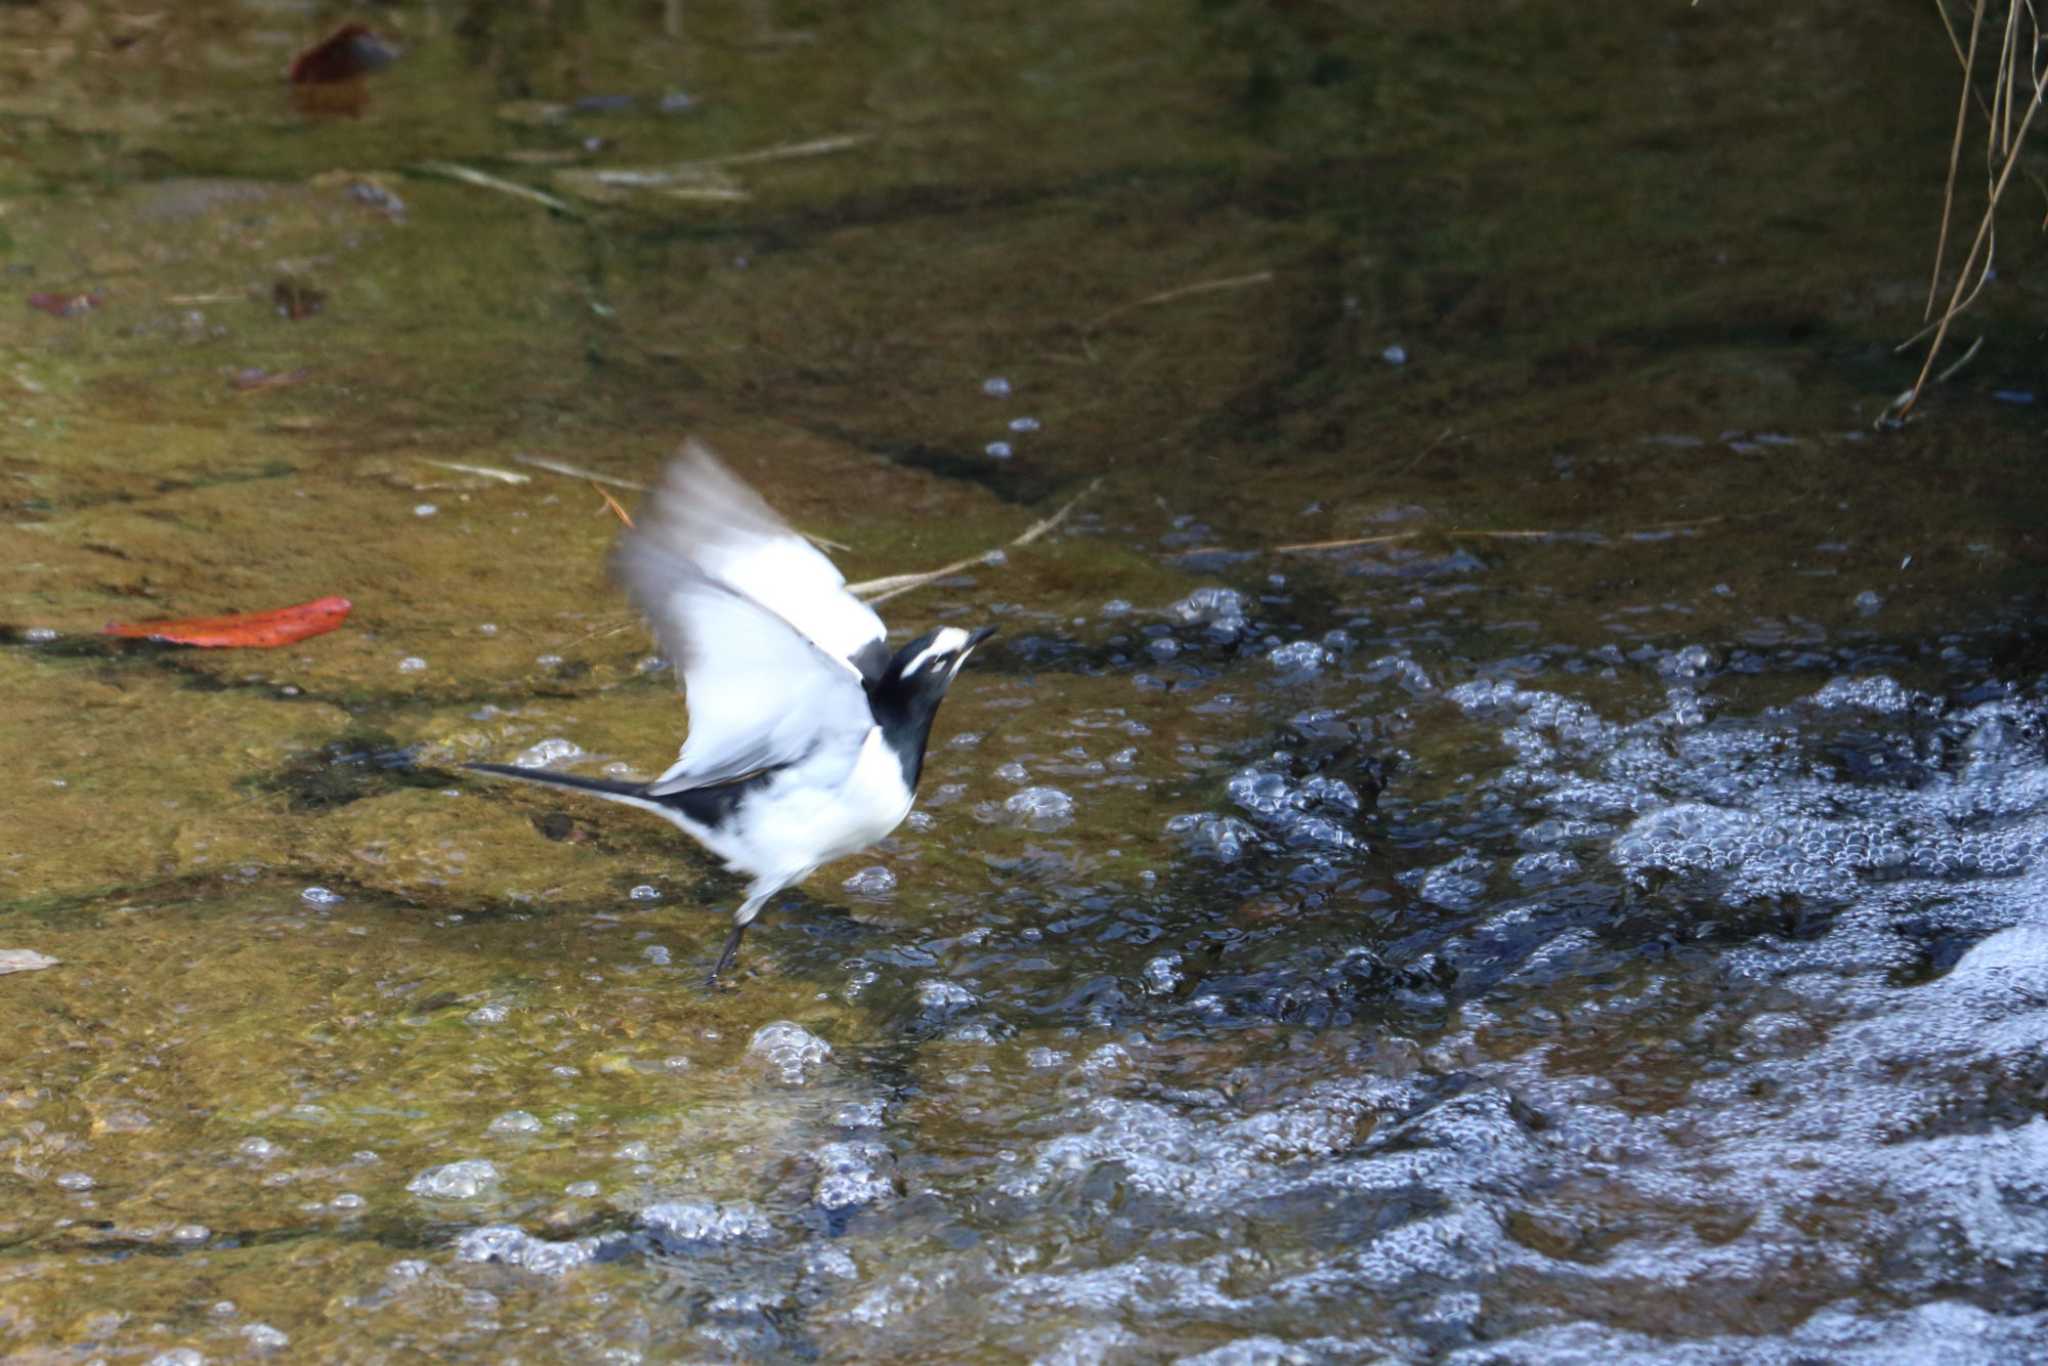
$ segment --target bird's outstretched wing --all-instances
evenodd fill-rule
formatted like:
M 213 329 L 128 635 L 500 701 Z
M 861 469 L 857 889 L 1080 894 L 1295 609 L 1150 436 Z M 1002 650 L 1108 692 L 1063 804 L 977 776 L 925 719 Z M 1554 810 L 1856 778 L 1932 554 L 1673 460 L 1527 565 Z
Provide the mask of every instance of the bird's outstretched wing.
M 886 630 L 874 611 L 846 591 L 841 573 L 694 439 L 669 463 L 615 555 L 615 571 L 678 670 L 691 716 L 688 735 L 677 764 L 649 788 L 654 795 L 728 781 L 760 769 L 797 761 L 832 739 L 859 740 L 871 725 L 862 670 L 877 667 Z

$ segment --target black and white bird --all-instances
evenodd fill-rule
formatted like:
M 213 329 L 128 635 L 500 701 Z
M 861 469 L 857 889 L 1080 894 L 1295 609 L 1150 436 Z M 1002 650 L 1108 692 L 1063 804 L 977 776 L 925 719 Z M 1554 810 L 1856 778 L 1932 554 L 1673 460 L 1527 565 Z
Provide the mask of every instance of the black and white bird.
M 688 705 L 689 729 L 676 764 L 649 784 L 600 780 L 522 767 L 472 763 L 477 771 L 580 791 L 647 810 L 671 822 L 751 881 L 710 980 L 731 967 L 746 929 L 769 899 L 823 865 L 872 845 L 893 830 L 911 810 L 937 708 L 968 657 L 995 629 L 937 628 L 891 654 L 875 610 L 848 592 L 841 572 L 700 444 L 691 440 L 671 462 L 618 546 L 613 569 L 678 671 Z

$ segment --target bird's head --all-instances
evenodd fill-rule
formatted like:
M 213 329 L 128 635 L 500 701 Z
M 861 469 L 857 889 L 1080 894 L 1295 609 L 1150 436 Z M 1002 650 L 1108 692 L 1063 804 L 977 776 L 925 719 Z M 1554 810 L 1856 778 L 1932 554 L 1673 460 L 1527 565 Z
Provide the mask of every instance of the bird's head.
M 985 627 L 971 632 L 955 627 L 940 627 L 903 646 L 890 661 L 879 686 L 908 700 L 916 699 L 934 708 L 974 649 L 995 633 L 996 627 Z

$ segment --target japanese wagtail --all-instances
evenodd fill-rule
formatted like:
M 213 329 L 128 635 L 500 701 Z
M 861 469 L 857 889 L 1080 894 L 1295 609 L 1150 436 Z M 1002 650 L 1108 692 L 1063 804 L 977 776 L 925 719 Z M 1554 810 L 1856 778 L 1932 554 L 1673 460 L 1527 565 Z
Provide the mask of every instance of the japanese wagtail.
M 847 591 L 842 573 L 694 439 L 668 465 L 614 554 L 613 569 L 677 669 L 686 699 L 690 726 L 677 763 L 649 784 L 601 780 L 514 766 L 471 763 L 476 771 L 569 789 L 642 808 L 670 821 L 751 881 L 710 979 L 713 983 L 731 967 L 747 927 L 771 897 L 827 863 L 856 852 L 887 836 L 910 812 L 936 710 L 967 658 L 995 629 L 937 628 L 891 654 L 877 613 Z

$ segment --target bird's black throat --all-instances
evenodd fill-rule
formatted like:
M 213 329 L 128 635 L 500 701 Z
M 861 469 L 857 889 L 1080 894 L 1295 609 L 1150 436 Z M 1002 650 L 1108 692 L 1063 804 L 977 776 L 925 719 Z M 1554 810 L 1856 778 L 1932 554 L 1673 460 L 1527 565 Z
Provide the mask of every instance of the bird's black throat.
M 906 786 L 913 792 L 917 790 L 931 731 L 943 693 L 933 697 L 928 690 L 899 679 L 884 679 L 869 688 L 870 708 L 882 733 L 884 742 L 898 758 Z

